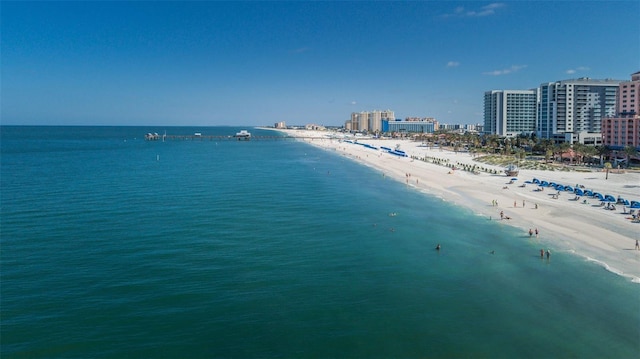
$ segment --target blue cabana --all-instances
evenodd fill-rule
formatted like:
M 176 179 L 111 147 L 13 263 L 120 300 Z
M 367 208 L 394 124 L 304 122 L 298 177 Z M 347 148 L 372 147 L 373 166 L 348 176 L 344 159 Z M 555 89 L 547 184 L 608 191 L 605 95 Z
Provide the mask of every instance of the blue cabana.
M 574 188 L 570 186 L 565 186 L 565 191 L 574 192 Z
M 605 200 L 604 199 L 604 196 L 602 194 L 595 192 L 594 194 L 593 192 L 593 197 L 597 198 L 601 201 Z
M 584 193 L 584 195 L 589 196 L 593 196 L 594 194 L 592 190 L 585 190 Z
M 604 199 L 606 202 L 610 202 L 614 203 L 617 202 L 616 198 L 612 195 L 608 194 L 606 195 L 605 195 Z
M 541 181 L 540 186 L 544 187 L 548 187 L 551 185 L 546 181 Z
M 630 204 L 630 208 L 635 209 L 640 209 L 640 202 L 638 201 L 631 201 Z
M 579 196 L 581 196 L 585 195 L 584 191 L 578 188 L 577 187 L 574 191 L 575 194 Z
M 533 178 L 532 183 L 536 184 L 540 184 L 542 182 L 536 178 Z
M 560 191 L 564 191 L 564 186 L 563 186 L 559 184 L 558 184 L 555 186 L 556 190 Z

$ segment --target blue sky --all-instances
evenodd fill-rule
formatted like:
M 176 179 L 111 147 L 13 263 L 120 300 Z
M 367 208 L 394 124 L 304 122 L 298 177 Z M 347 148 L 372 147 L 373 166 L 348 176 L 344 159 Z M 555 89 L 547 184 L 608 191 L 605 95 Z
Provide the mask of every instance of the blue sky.
M 544 82 L 583 77 L 630 80 L 630 74 L 640 70 L 640 1 L 561 1 L 457 2 L 453 1 L 257 2 L 1 2 L 1 124 L 58 125 L 271 125 L 278 121 L 295 124 L 343 125 L 352 112 L 392 109 L 398 117 L 434 117 L 443 123 L 479 123 L 483 121 L 483 91 L 498 89 L 530 89 Z

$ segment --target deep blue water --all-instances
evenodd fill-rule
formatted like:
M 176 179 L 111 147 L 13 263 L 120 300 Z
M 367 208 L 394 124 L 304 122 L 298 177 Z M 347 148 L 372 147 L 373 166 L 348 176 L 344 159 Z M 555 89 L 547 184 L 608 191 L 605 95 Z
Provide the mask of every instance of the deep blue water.
M 555 251 L 550 261 L 539 259 L 538 250 L 552 244 L 531 240 L 520 231 L 427 196 L 333 153 L 290 140 L 268 141 L 198 140 L 144 141 L 144 133 L 231 135 L 242 128 L 46 127 L 1 127 L 1 357 L 6 358 L 98 357 L 315 358 L 573 358 L 640 358 L 640 286 L 571 254 Z M 275 135 L 258 129 L 248 129 L 255 135 Z M 437 243 L 443 244 L 440 253 L 433 249 Z

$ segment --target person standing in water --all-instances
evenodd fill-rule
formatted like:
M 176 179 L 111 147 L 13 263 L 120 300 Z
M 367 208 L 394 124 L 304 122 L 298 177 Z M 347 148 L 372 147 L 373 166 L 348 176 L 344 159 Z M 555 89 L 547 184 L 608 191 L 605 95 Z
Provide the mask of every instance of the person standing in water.
M 547 250 L 546 253 L 546 258 L 549 259 L 551 254 L 550 250 Z
M 440 244 L 436 244 L 438 245 L 434 248 L 439 251 L 441 248 Z
M 542 260 L 544 257 L 544 249 L 540 249 L 540 256 Z
M 529 232 L 529 234 L 530 238 L 531 238 L 533 234 L 533 231 L 530 227 Z

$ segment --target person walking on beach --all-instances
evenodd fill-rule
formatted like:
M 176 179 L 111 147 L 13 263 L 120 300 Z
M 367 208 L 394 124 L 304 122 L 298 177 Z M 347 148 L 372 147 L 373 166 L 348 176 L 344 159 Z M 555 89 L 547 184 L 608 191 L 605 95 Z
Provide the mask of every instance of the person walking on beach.
M 638 240 L 636 240 L 635 245 L 635 250 L 640 250 L 640 244 Z

